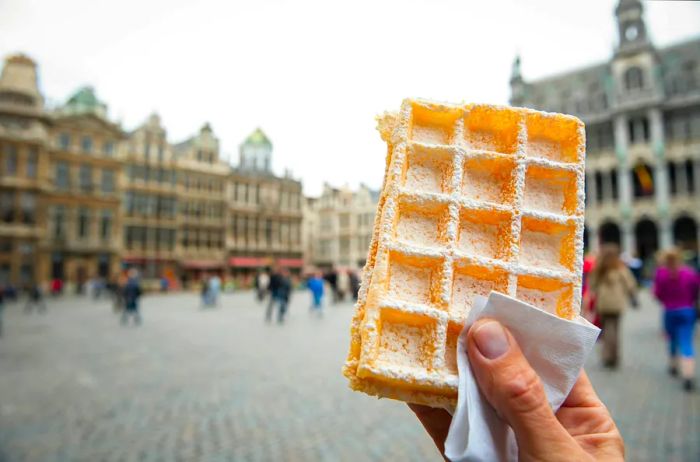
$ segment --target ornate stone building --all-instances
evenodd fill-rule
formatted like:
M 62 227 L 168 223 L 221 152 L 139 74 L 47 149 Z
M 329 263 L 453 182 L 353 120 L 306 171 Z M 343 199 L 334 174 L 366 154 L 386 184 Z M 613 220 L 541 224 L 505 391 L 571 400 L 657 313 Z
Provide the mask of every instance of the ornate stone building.
M 97 99 L 92 88 L 86 87 L 79 90 L 62 106 L 50 114 L 51 125 L 49 143 L 50 161 L 49 174 L 51 186 L 44 198 L 49 218 L 48 225 L 42 244 L 42 250 L 48 261 L 44 262 L 40 271 L 41 279 L 59 278 L 79 287 L 91 277 L 108 277 L 119 271 L 122 246 L 122 212 L 121 208 L 123 155 L 121 149 L 125 135 L 119 126 L 108 120 L 106 106 Z
M 650 40 L 643 16 L 643 6 L 639 0 L 621 0 L 615 10 L 618 29 L 618 43 L 609 61 L 536 81 L 526 81 L 521 74 L 519 57 L 514 62 L 511 84 L 511 104 L 578 115 L 586 124 L 587 140 L 586 180 L 586 244 L 594 250 L 601 242 L 618 242 L 627 253 L 650 259 L 657 249 L 675 244 L 694 253 L 698 252 L 700 211 L 700 38 L 658 49 Z
M 132 132 L 126 144 L 125 155 L 124 193 L 122 207 L 124 214 L 124 250 L 122 260 L 123 264 L 139 268 L 146 279 L 153 279 L 165 276 L 175 284 L 179 270 L 179 239 L 180 216 L 178 208 L 178 172 L 176 160 L 170 145 L 167 140 L 167 133 L 157 114 L 152 114 L 147 121 Z
M 8 56 L 0 75 L 0 284 L 26 285 L 35 282 L 45 284 L 55 277 L 64 280 L 69 292 L 94 276 L 112 277 L 129 267 L 138 267 L 149 282 L 165 276 L 173 282 L 198 280 L 203 273 L 250 274 L 258 268 L 275 264 L 297 269 L 303 267 L 301 238 L 302 212 L 302 185 L 288 175 L 277 177 L 271 171 L 272 144 L 261 130 L 257 130 L 241 144 L 239 165 L 236 169 L 220 159 L 219 143 L 208 123 L 195 136 L 172 146 L 157 114 L 128 134 L 107 118 L 107 106 L 98 100 L 92 87 L 81 88 L 63 106 L 47 111 L 37 84 L 37 67 L 26 55 Z
M 231 168 L 219 158 L 219 143 L 209 124 L 205 124 L 196 135 L 181 143 L 174 145 L 177 173 L 178 241 L 177 250 L 180 258 L 181 276 L 184 281 L 199 279 L 203 272 L 223 274 L 225 266 L 226 249 L 225 235 L 227 212 L 226 197 L 227 179 Z
M 302 184 L 287 173 L 284 177 L 276 177 L 271 170 L 272 144 L 262 130 L 256 129 L 240 146 L 238 167 L 232 169 L 228 184 L 229 223 L 227 235 L 228 263 L 233 274 L 249 274 L 262 268 L 274 265 L 287 267 L 297 272 L 303 267 L 302 230 Z
M 318 226 L 307 228 L 307 235 L 305 239 L 311 256 L 310 260 L 313 265 L 321 269 L 328 269 L 332 267 L 357 270 L 364 266 L 372 234 L 375 214 L 379 196 L 379 192 L 362 185 L 354 191 L 346 187 L 342 188 L 335 188 L 326 184 L 320 197 L 314 200 L 308 204 L 308 214 L 312 216 L 311 221 L 315 222 Z
M 43 202 L 43 193 L 50 188 L 48 143 L 49 135 L 49 120 L 44 110 L 44 101 L 37 85 L 37 74 L 35 62 L 23 55 L 15 55 L 7 57 L 0 78 L 0 284 L 11 282 L 22 285 L 31 283 L 38 277 L 40 269 L 40 249 L 43 244 L 46 226 L 46 208 Z

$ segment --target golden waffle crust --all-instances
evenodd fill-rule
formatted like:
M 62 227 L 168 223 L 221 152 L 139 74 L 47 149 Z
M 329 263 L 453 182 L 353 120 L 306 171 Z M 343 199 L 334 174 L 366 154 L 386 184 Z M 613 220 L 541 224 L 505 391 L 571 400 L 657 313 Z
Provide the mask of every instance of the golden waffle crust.
M 351 329 L 351 348 L 343 370 L 352 388 L 373 395 L 438 407 L 454 407 L 457 395 L 456 341 L 476 296 L 497 290 L 565 318 L 573 318 L 579 312 L 583 243 L 585 133 L 583 123 L 575 117 L 526 109 L 476 104 L 454 105 L 407 98 L 398 114 L 386 114 L 379 118 L 379 130 L 388 147 L 386 169 L 372 239 Z

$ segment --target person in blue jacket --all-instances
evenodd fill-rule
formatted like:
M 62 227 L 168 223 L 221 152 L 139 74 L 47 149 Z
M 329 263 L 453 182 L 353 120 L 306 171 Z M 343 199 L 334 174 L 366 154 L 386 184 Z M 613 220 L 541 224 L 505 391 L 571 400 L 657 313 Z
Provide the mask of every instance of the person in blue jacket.
M 320 273 L 313 273 L 308 280 L 307 285 L 312 295 L 313 302 L 311 307 L 312 311 L 322 316 L 322 301 L 324 293 L 324 281 Z

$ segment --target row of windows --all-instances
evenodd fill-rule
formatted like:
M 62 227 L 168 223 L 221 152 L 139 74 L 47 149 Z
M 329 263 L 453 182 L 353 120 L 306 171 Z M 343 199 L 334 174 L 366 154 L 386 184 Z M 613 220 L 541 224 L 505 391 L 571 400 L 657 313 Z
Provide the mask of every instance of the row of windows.
M 14 191 L 0 191 L 0 221 L 4 223 L 18 223 L 31 225 L 36 223 L 36 217 L 37 199 L 35 193 L 29 192 L 18 193 Z
M 679 141 L 700 140 L 700 106 L 686 110 L 668 112 L 664 114 L 665 130 L 665 136 L 670 141 Z
M 0 164 L 0 175 L 16 177 L 22 176 L 31 179 L 37 178 L 38 160 L 38 149 L 33 146 L 25 150 L 20 149 L 17 145 L 7 143 L 0 145 L 0 154 L 2 160 Z M 26 154 L 23 165 L 23 169 L 20 168 L 20 154 Z
M 116 184 L 115 171 L 111 169 L 94 169 L 92 165 L 88 164 L 82 164 L 78 167 L 77 178 L 77 185 L 75 179 L 71 172 L 70 164 L 64 161 L 60 161 L 55 164 L 54 180 L 54 184 L 57 189 L 63 191 L 71 190 L 76 186 L 80 191 L 88 193 L 94 192 L 98 190 L 106 194 L 114 193 Z M 99 186 L 96 181 L 96 174 L 99 175 Z
M 203 248 L 222 249 L 224 246 L 224 237 L 222 232 L 217 230 L 190 228 L 184 228 L 181 232 L 181 243 L 184 248 L 192 247 Z
M 241 240 L 247 245 L 251 243 L 270 245 L 274 243 L 289 244 L 299 244 L 301 241 L 301 232 L 300 223 L 296 222 L 280 221 L 251 216 L 241 215 L 231 217 L 231 228 L 234 239 Z
M 155 182 L 174 187 L 177 181 L 177 176 L 176 172 L 168 169 L 154 168 L 147 165 L 128 165 L 126 169 L 129 182 L 133 183 L 138 181 L 143 182 Z
M 197 218 L 221 219 L 224 215 L 225 205 L 219 202 L 214 203 L 205 201 L 188 201 L 180 203 L 180 207 L 181 213 L 188 217 Z
M 176 230 L 169 228 L 158 228 L 138 226 L 125 226 L 124 231 L 126 248 L 129 250 L 139 249 L 137 250 L 173 250 L 176 242 Z
M 223 193 L 224 187 L 224 182 L 210 178 L 202 178 L 195 176 L 183 174 L 183 181 L 185 189 L 189 191 L 195 191 L 217 193 Z
M 107 156 L 111 156 L 114 154 L 115 146 L 115 141 L 104 141 L 101 146 L 97 147 L 90 136 L 83 136 L 76 140 L 68 133 L 61 133 L 58 137 L 57 144 L 60 149 L 66 151 L 72 151 L 76 146 L 76 142 L 80 151 L 87 154 L 100 153 Z
M 354 237 L 342 237 L 337 240 L 338 249 L 340 256 L 348 256 L 355 251 L 355 253 L 364 254 L 371 243 L 371 234 Z M 321 239 L 319 243 L 319 254 L 324 258 L 330 258 L 333 251 L 333 245 L 335 241 L 331 239 Z
M 300 210 L 301 206 L 301 193 L 292 191 L 282 190 L 275 187 L 257 184 L 239 183 L 233 183 L 232 188 L 232 200 L 236 203 L 255 205 L 264 204 L 278 204 L 282 209 L 293 210 Z
M 96 210 L 90 209 L 86 207 L 80 207 L 76 210 L 62 205 L 58 205 L 53 207 L 51 211 L 51 236 L 55 239 L 60 239 L 75 238 L 81 240 L 89 238 L 93 232 L 93 224 L 98 225 L 96 230 L 98 238 L 102 241 L 107 241 L 112 237 L 113 215 L 112 211 L 108 209 Z M 70 234 L 68 227 L 71 222 L 76 228 L 73 234 Z
M 134 192 L 129 191 L 124 196 L 124 204 L 127 215 L 132 216 L 138 216 L 174 218 L 177 211 L 177 201 L 175 197 L 163 196 L 158 195 Z
M 610 200 L 615 201 L 619 200 L 618 181 L 618 172 L 616 168 L 607 172 L 596 171 L 591 178 L 590 173 L 586 178 L 586 196 L 589 204 L 600 203 Z M 687 160 L 680 163 L 668 162 L 666 166 L 669 184 L 669 191 L 672 196 L 683 195 L 694 195 L 696 188 L 695 167 L 693 161 Z M 638 164 L 629 171 L 632 188 L 632 195 L 636 199 L 654 196 L 656 187 L 654 168 L 646 164 Z

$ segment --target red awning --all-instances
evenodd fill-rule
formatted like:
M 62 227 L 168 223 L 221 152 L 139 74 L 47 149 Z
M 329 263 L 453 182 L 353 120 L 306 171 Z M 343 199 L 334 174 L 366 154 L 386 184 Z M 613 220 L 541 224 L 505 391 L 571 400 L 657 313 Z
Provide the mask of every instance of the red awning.
M 182 262 L 182 267 L 190 269 L 210 269 L 219 268 L 223 266 L 223 262 L 216 260 L 190 260 Z
M 256 257 L 231 257 L 229 260 L 229 266 L 236 267 L 242 267 L 255 268 L 267 266 L 271 263 L 268 258 Z
M 303 267 L 304 264 L 303 259 L 293 258 L 281 258 L 276 261 L 279 266 L 291 268 L 299 268 Z

